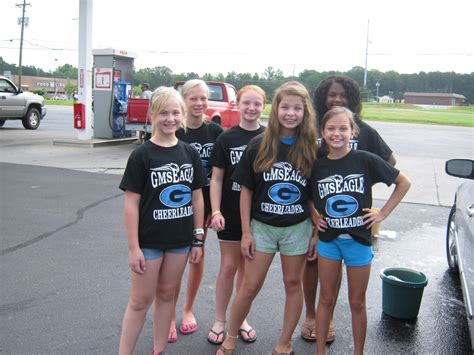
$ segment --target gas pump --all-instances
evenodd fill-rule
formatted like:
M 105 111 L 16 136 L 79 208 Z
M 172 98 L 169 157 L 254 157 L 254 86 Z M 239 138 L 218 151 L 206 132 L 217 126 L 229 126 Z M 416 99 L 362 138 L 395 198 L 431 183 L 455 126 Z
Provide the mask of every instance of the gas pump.
M 113 137 L 117 138 L 120 137 L 131 137 L 131 131 L 127 131 L 125 128 L 127 107 L 128 99 L 131 95 L 132 87 L 131 83 L 127 82 L 120 82 L 116 81 L 118 82 L 114 82 L 114 88 L 112 124 Z
M 125 130 L 127 102 L 132 93 L 133 61 L 136 56 L 129 52 L 121 50 L 117 50 L 109 48 L 93 50 L 94 69 L 93 72 L 93 85 L 94 131 L 93 138 L 114 138 L 127 137 L 131 136 L 131 131 Z

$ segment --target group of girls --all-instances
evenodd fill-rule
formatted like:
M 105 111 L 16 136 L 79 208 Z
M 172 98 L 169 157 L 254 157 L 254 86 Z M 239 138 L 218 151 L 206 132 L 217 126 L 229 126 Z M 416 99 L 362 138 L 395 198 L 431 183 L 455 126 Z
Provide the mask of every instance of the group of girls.
M 124 217 L 132 279 L 132 290 L 123 321 L 119 354 L 132 354 L 145 320 L 147 311 L 154 300 L 153 335 L 153 354 L 165 354 L 166 344 L 177 339 L 175 308 L 183 273 L 188 259 L 190 267 L 180 329 L 183 335 L 198 330 L 193 305 L 203 274 L 204 245 L 208 226 L 217 231 L 221 260 L 216 285 L 216 302 L 214 322 L 208 335 L 208 341 L 219 346 L 216 354 L 233 355 L 239 335 L 246 342 L 254 342 L 258 336 L 246 319 L 252 303 L 262 286 L 276 252 L 280 253 L 285 294 L 282 331 L 272 354 L 293 354 L 292 337 L 303 307 L 303 297 L 306 303 L 306 318 L 302 327 L 302 337 L 308 340 L 327 339 L 340 282 L 342 260 L 346 263 L 355 354 L 363 353 L 367 323 L 365 299 L 372 257 L 370 227 L 387 217 L 405 195 L 410 185 L 406 176 L 377 155 L 360 150 L 379 135 L 360 119 L 360 96 L 358 107 L 354 107 L 345 79 L 319 84 L 315 97 L 318 124 L 310 95 L 303 85 L 294 81 L 285 83 L 275 91 L 266 130 L 260 125 L 260 117 L 266 102 L 264 90 L 252 85 L 242 87 L 237 96 L 241 124 L 223 133 L 219 126 L 205 119 L 208 91 L 206 84 L 200 80 L 189 81 L 183 86 L 182 96 L 172 88 L 157 88 L 151 99 L 152 138 L 131 153 L 120 187 L 125 191 Z M 372 210 L 371 186 L 378 182 L 397 185 L 381 210 Z M 232 295 L 235 275 L 237 292 L 231 306 L 229 321 L 226 325 L 226 313 Z M 326 96 L 322 118 L 317 105 L 320 94 Z M 314 310 L 318 277 L 320 285 L 320 295 L 316 315 Z M 388 161 L 394 163 L 393 155 L 386 144 L 383 149 Z M 317 342 L 317 353 L 325 354 L 325 342 Z M 343 87 L 338 99 L 329 99 L 338 86 Z M 317 130 L 322 139 L 320 153 L 317 144 Z M 347 208 L 336 208 L 345 203 Z

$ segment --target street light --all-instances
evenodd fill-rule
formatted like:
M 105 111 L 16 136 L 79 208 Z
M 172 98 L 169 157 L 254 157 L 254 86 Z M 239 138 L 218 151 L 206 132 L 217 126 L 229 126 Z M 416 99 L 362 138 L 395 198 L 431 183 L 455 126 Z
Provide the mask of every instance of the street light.
M 376 85 L 375 83 L 376 87 L 376 96 L 378 99 L 379 95 L 379 89 L 380 83 L 377 79 Z

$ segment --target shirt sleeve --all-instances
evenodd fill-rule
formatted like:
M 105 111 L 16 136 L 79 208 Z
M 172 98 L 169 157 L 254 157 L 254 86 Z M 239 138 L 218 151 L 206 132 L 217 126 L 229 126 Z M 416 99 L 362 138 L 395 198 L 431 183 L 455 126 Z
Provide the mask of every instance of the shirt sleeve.
M 226 160 L 224 144 L 223 143 L 221 137 L 218 137 L 216 141 L 213 148 L 209 162 L 210 165 L 213 166 L 220 168 L 225 168 L 226 166 Z
M 144 191 L 146 180 L 146 168 L 143 156 L 139 149 L 133 151 L 128 160 L 121 183 L 120 182 L 119 188 L 124 191 L 130 191 L 141 195 Z
M 367 124 L 367 127 L 366 127 L 368 135 L 368 140 L 367 142 L 369 149 L 367 150 L 377 155 L 386 161 L 389 159 L 392 154 L 392 151 L 388 145 L 374 128 Z
M 394 167 L 389 164 L 384 160 L 380 157 L 374 154 L 369 154 L 368 158 L 370 161 L 370 168 L 368 169 L 370 173 L 372 182 L 374 183 L 382 182 L 389 186 L 394 183 L 400 171 Z
M 234 181 L 250 189 L 250 190 L 254 190 L 256 185 L 255 176 L 255 172 L 253 168 L 253 162 L 255 158 L 254 153 L 257 153 L 251 147 L 250 143 L 245 150 L 231 178 Z

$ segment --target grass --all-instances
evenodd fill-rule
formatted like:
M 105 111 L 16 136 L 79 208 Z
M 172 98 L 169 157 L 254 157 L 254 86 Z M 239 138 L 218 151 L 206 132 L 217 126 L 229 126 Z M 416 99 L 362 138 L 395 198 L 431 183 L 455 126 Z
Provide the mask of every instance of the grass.
M 362 118 L 365 120 L 406 123 L 412 123 L 429 124 L 474 127 L 474 106 L 464 107 L 456 107 L 424 108 L 415 105 L 403 104 L 393 104 L 363 103 Z M 267 104 L 262 116 L 263 121 L 267 119 L 271 109 L 271 104 Z
M 45 105 L 54 105 L 69 106 L 73 106 L 73 100 L 57 100 L 45 99 L 44 102 Z
M 363 106 L 362 117 L 367 120 L 391 122 L 414 123 L 445 125 L 459 126 L 474 127 L 474 107 L 424 108 L 415 105 L 366 103 Z

